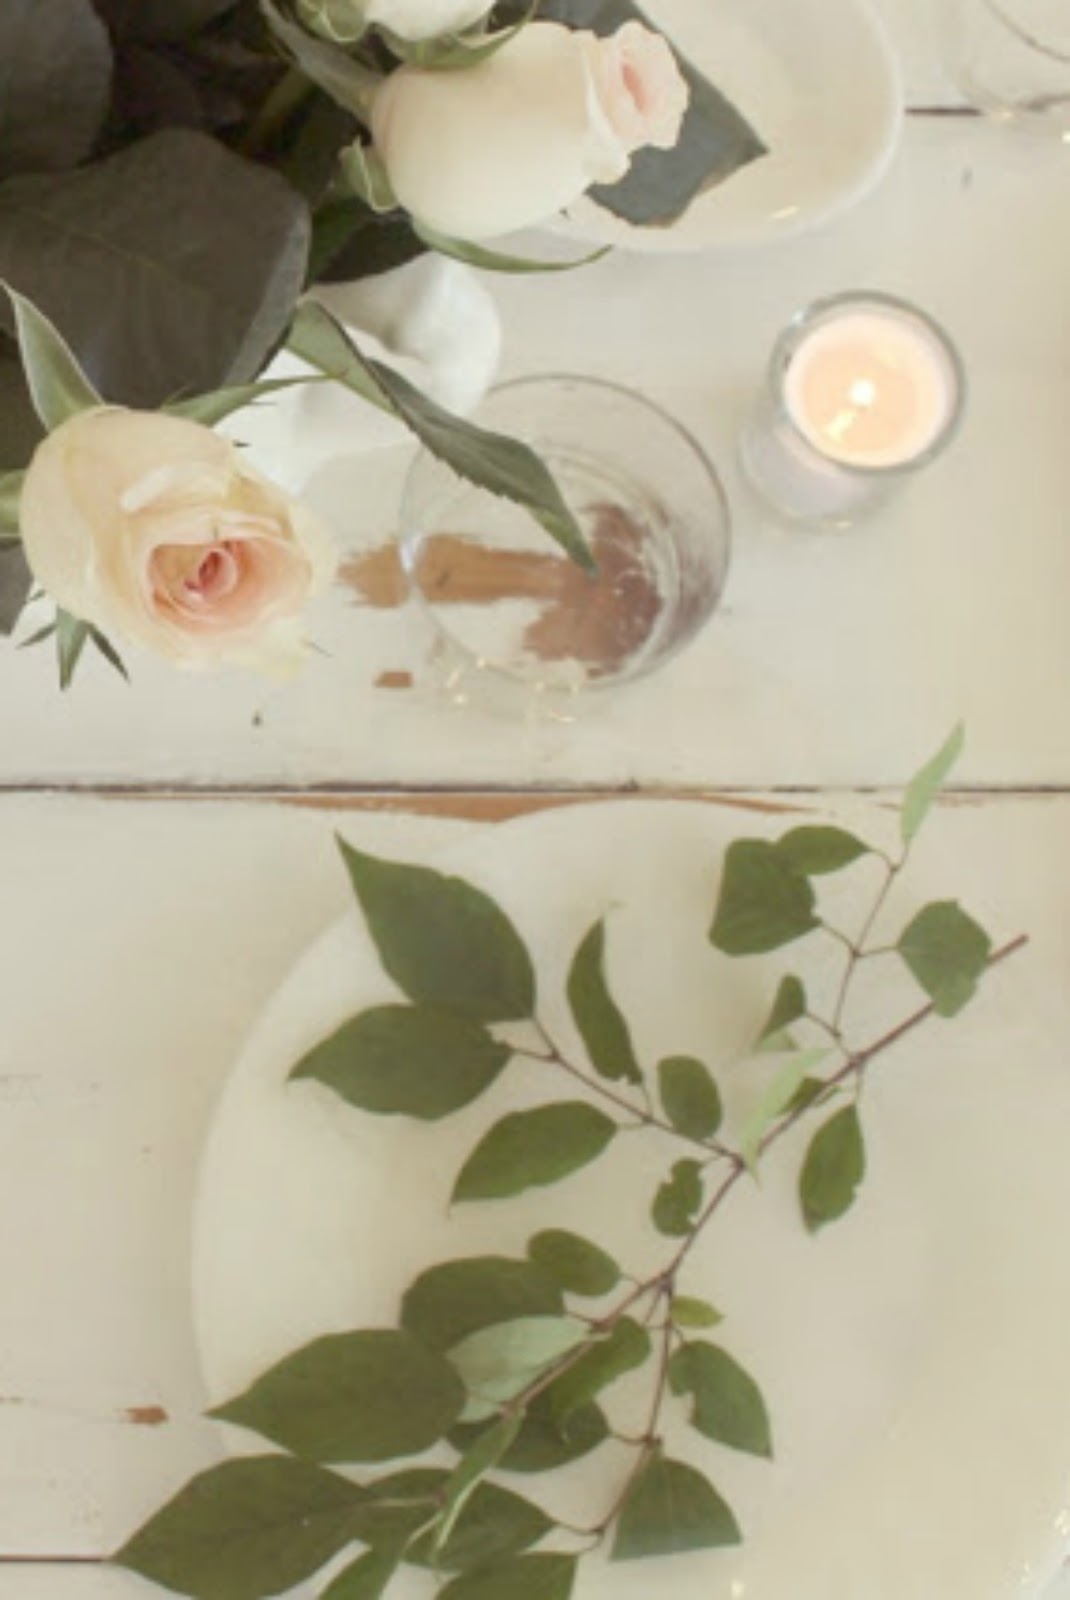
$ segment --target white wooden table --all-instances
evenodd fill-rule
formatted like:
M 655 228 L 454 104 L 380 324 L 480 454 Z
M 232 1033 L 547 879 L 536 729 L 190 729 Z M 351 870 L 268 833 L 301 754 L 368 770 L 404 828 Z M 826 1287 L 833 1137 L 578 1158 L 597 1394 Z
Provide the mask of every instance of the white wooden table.
M 370 848 L 417 856 L 533 803 L 532 791 L 705 790 L 717 805 L 778 807 L 825 817 L 843 804 L 881 806 L 959 716 L 968 723 L 968 755 L 927 843 L 951 883 L 1032 937 L 1032 970 L 1061 995 L 1070 966 L 1070 629 L 1064 623 L 1070 586 L 1070 155 L 1018 142 L 972 118 L 929 111 L 909 117 L 900 156 L 881 190 L 834 226 L 763 255 L 695 260 L 610 258 L 579 276 L 497 282 L 512 373 L 567 368 L 639 386 L 687 421 L 721 465 L 736 511 L 735 561 L 726 604 L 702 638 L 670 668 L 571 726 L 529 727 L 444 708 L 418 686 L 425 643 L 410 614 L 357 610 L 343 589 L 324 604 L 318 635 L 330 652 L 293 685 L 176 676 L 140 660 L 132 689 L 94 661 L 72 695 L 58 696 L 44 651 L 0 654 L 0 968 L 6 976 L 0 1036 L 0 1600 L 135 1600 L 149 1590 L 99 1562 L 170 1491 L 219 1452 L 202 1407 L 188 1303 L 189 1217 L 198 1153 L 216 1096 L 248 1026 L 299 952 L 345 903 L 331 840 L 336 824 Z M 793 310 L 816 295 L 859 284 L 899 291 L 937 312 L 959 338 L 971 373 L 971 416 L 959 446 L 874 524 L 845 539 L 777 529 L 738 482 L 735 431 L 775 334 Z M 356 549 L 386 539 L 409 452 L 397 449 L 317 482 L 313 493 L 327 515 L 347 507 L 346 538 Z M 881 0 L 916 108 L 954 107 L 933 46 L 934 0 Z M 413 672 L 415 689 L 377 687 L 383 672 Z M 974 1600 L 919 1591 L 904 1600 Z M 623 315 L 644 338 L 619 339 Z

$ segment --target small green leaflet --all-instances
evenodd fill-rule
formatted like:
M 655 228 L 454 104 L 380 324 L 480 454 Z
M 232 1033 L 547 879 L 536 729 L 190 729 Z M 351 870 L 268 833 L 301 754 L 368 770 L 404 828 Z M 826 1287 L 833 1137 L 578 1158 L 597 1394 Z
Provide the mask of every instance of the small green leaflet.
M 662 1059 L 657 1068 L 660 1098 L 669 1121 L 676 1130 L 692 1138 L 703 1140 L 717 1134 L 722 1118 L 722 1101 L 717 1085 L 709 1071 L 701 1061 L 686 1055 Z
M 571 1413 L 566 1424 L 560 1425 L 554 1416 L 552 1406 L 554 1392 L 560 1379 L 532 1401 L 525 1410 L 519 1435 L 501 1459 L 500 1470 L 525 1474 L 551 1471 L 587 1455 L 608 1438 L 608 1422 L 597 1405 L 587 1404 Z M 450 1431 L 449 1440 L 460 1452 L 468 1449 L 484 1430 L 483 1426 L 462 1424 Z
M 712 1328 L 723 1320 L 722 1314 L 706 1301 L 691 1296 L 674 1296 L 670 1302 L 669 1311 L 670 1319 L 676 1327 L 683 1329 L 695 1329 Z
M 578 1557 L 553 1553 L 536 1553 L 517 1556 L 455 1578 L 439 1592 L 438 1600 L 569 1600 L 574 1586 Z
M 979 979 L 987 967 L 992 948 L 990 937 L 955 901 L 934 902 L 921 910 L 900 936 L 897 946 L 900 955 L 915 978 L 931 999 L 936 1012 L 944 1018 L 958 1013 L 974 995 Z
M 742 1539 L 737 1521 L 725 1501 L 702 1474 L 689 1465 L 666 1458 L 659 1447 L 653 1450 L 632 1484 L 619 1516 L 610 1559 L 617 1561 L 653 1557 L 737 1544 Z
M 669 1382 L 673 1393 L 679 1396 L 690 1395 L 694 1402 L 690 1420 L 693 1427 L 707 1438 L 741 1451 L 764 1457 L 772 1457 L 772 1445 L 768 1413 L 760 1391 L 751 1376 L 722 1348 L 705 1341 L 696 1341 L 684 1345 L 675 1351 L 669 1363 Z
M 431 1558 L 434 1563 L 451 1535 L 464 1507 L 482 1479 L 495 1468 L 514 1442 L 520 1430 L 522 1418 L 520 1413 L 514 1416 L 503 1416 L 480 1436 L 449 1475 L 442 1492 L 442 1505 L 440 1519 L 434 1531 L 431 1546 Z
M 369 1550 L 341 1572 L 323 1593 L 319 1600 L 379 1600 L 397 1569 L 400 1557 L 395 1553 L 387 1550 Z
M 764 1045 L 802 1018 L 807 1012 L 807 998 L 804 985 L 796 975 L 786 975 L 780 982 L 770 1015 L 759 1037 L 759 1044 Z
M 14 311 L 20 354 L 34 408 L 45 428 L 51 431 L 82 411 L 100 406 L 105 403 L 88 378 L 68 344 L 54 324 L 28 299 L 0 279 L 0 289 L 6 290 Z
M 777 842 L 776 848 L 799 871 L 808 877 L 837 872 L 870 852 L 870 847 L 850 833 L 837 827 L 825 826 L 802 826 L 790 831 Z
M 709 937 L 714 946 L 728 955 L 738 956 L 768 952 L 801 937 L 819 925 L 814 913 L 815 896 L 808 878 L 775 845 L 763 840 L 739 840 L 732 843 L 725 854 L 719 897 Z
M 801 1208 L 807 1228 L 813 1233 L 844 1215 L 853 1204 L 865 1173 L 865 1151 L 861 1126 L 856 1107 L 852 1105 L 840 1110 L 819 1129 L 811 1141 L 800 1177 L 799 1190 Z
M 642 1083 L 642 1072 L 636 1059 L 627 1023 L 609 990 L 605 972 L 605 919 L 594 924 L 578 947 L 570 969 L 567 986 L 569 1005 L 592 1064 L 599 1075 L 610 1080 L 623 1080 L 635 1084 Z
M 631 1318 L 624 1316 L 618 1319 L 608 1334 L 594 1342 L 554 1383 L 548 1392 L 552 1414 L 560 1427 L 567 1428 L 575 1414 L 598 1394 L 626 1373 L 643 1365 L 651 1353 L 651 1340 L 647 1330 Z
M 939 751 L 916 775 L 908 786 L 903 800 L 901 814 L 901 835 L 907 846 L 913 841 L 926 819 L 964 748 L 965 738 L 964 726 L 960 723 L 954 729 Z
M 558 1284 L 539 1267 L 528 1261 L 486 1255 L 442 1262 L 425 1270 L 406 1291 L 402 1301 L 401 1324 L 425 1344 L 436 1350 L 447 1350 L 478 1329 L 528 1316 L 554 1316 L 564 1311 L 564 1301 Z
M 400 1554 L 408 1564 L 431 1565 L 434 1524 L 451 1474 L 442 1468 L 407 1468 L 363 1485 L 367 1497 L 352 1515 L 352 1537 L 385 1553 Z M 435 1563 L 443 1570 L 461 1571 L 512 1555 L 536 1543 L 551 1528 L 550 1520 L 540 1507 L 493 1482 L 480 1481 L 466 1501 Z
M 452 1196 L 454 1202 L 511 1197 L 530 1188 L 551 1185 L 597 1158 L 618 1132 L 615 1121 L 584 1101 L 561 1102 L 506 1116 L 491 1128 L 466 1161 L 457 1179 Z
M 829 1050 L 814 1049 L 799 1052 L 788 1058 L 777 1070 L 755 1108 L 744 1124 L 740 1139 L 740 1154 L 750 1170 L 756 1172 L 763 1140 L 774 1124 L 792 1105 L 805 1079 L 812 1070 L 828 1058 Z
M 566 1230 L 552 1229 L 535 1234 L 528 1242 L 528 1256 L 552 1277 L 565 1291 L 582 1296 L 595 1297 L 609 1293 L 620 1280 L 620 1269 L 611 1256 L 590 1241 Z
M 461 1420 L 479 1421 L 492 1414 L 497 1407 L 515 1399 L 541 1375 L 571 1351 L 586 1343 L 592 1337 L 587 1324 L 569 1316 L 529 1317 L 487 1327 L 473 1332 L 447 1353 L 448 1360 L 462 1380 L 469 1399 Z
M 704 1196 L 700 1162 L 684 1158 L 674 1164 L 670 1176 L 659 1188 L 652 1203 L 651 1214 L 655 1226 L 659 1232 L 668 1237 L 684 1237 L 691 1231 L 702 1205 Z

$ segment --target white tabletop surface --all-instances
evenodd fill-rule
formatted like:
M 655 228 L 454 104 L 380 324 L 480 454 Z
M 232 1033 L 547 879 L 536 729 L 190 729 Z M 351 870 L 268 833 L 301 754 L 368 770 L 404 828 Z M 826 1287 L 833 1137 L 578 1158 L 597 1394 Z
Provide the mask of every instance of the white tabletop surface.
M 759 806 L 801 805 L 812 816 L 863 803 L 839 793 L 900 784 L 960 716 L 970 731 L 957 794 L 940 809 L 929 844 L 954 884 L 1033 936 L 1031 961 L 1061 995 L 1070 965 L 1070 630 L 1065 623 L 1070 585 L 1070 155 L 1013 139 L 971 117 L 931 113 L 957 104 L 934 44 L 938 0 L 880 0 L 913 105 L 896 162 L 880 189 L 834 226 L 757 255 L 688 259 L 611 257 L 578 275 L 491 283 L 505 321 L 507 374 L 571 368 L 640 387 L 690 424 L 720 465 L 735 508 L 735 556 L 726 603 L 701 638 L 668 669 L 570 726 L 531 726 L 444 707 L 425 684 L 426 640 L 410 614 L 359 610 L 341 589 L 324 602 L 316 633 L 327 650 L 296 683 L 275 687 L 244 676 L 182 677 L 139 657 L 130 689 L 94 660 L 71 695 L 58 695 L 48 653 L 0 648 L 0 962 L 7 979 L 0 1024 L 0 1530 L 0 1600 L 136 1600 L 152 1591 L 99 1563 L 167 1493 L 219 1454 L 215 1431 L 204 1422 L 187 1295 L 189 1217 L 198 1155 L 214 1102 L 247 1029 L 293 960 L 344 901 L 330 836 L 336 824 L 373 849 L 423 856 L 479 824 L 382 805 L 336 813 L 328 807 L 347 790 L 690 788 L 747 791 Z M 971 375 L 971 416 L 957 447 L 866 529 L 841 537 L 789 532 L 773 523 L 741 485 L 733 456 L 738 427 L 775 335 L 793 311 L 815 296 L 860 284 L 902 293 L 943 318 L 961 345 Z M 388 539 L 410 450 L 398 448 L 322 475 L 312 495 L 354 550 Z M 277 802 L 270 791 L 320 789 L 317 805 Z M 376 687 L 383 671 L 412 672 L 415 689 Z M 193 789 L 210 798 L 157 799 L 158 789 Z M 973 1600 L 918 1591 L 903 1600 Z M 1065 1579 L 1044 1600 L 1070 1600 Z

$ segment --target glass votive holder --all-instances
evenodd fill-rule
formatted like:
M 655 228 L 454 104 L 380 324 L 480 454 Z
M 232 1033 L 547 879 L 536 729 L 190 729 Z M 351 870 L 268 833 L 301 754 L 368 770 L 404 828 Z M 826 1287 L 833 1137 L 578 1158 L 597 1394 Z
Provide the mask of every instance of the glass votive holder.
M 794 318 L 774 346 L 766 384 L 743 430 L 739 448 L 744 472 L 760 496 L 781 516 L 796 521 L 847 529 L 880 505 L 946 449 L 962 419 L 967 384 L 961 359 L 949 337 L 928 315 L 903 300 L 872 290 L 843 294 L 816 302 Z
M 700 446 L 682 426 L 646 398 L 609 382 L 579 376 L 547 375 L 509 382 L 492 390 L 471 419 L 481 426 L 520 439 L 540 454 L 581 526 L 597 567 L 590 573 L 575 562 L 522 507 L 462 480 L 425 450 L 416 458 L 405 485 L 400 518 L 400 556 L 411 594 L 431 625 L 432 682 L 449 700 L 487 710 L 567 721 L 603 692 L 652 673 L 691 640 L 717 606 L 726 579 L 730 538 L 729 512 L 719 478 Z
M 1070 6 L 1066 0 L 948 0 L 944 18 L 948 66 L 954 80 L 969 102 L 992 119 L 1016 128 L 1070 142 Z

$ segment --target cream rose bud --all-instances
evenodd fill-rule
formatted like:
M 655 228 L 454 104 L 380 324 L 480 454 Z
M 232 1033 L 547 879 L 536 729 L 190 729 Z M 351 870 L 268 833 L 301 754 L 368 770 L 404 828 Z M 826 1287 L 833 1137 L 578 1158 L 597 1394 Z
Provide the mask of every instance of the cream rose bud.
M 299 7 L 299 14 L 309 27 L 330 38 L 356 37 L 363 25 L 379 25 L 406 41 L 419 41 L 461 31 L 473 25 L 489 12 L 495 0 L 335 0 L 326 10 L 315 0 L 305 0 Z
M 437 72 L 405 67 L 388 77 L 376 97 L 372 118 L 373 137 L 398 200 L 414 217 L 446 235 L 476 241 L 535 223 L 575 201 L 591 184 L 617 182 L 627 171 L 633 151 L 648 143 L 668 148 L 676 141 L 688 100 L 688 88 L 664 39 L 638 23 L 629 23 L 608 39 L 545 21 L 525 26 L 496 52 L 469 69 Z
M 28 468 L 21 495 L 20 520 L 26 558 L 39 584 L 64 609 L 99 628 L 117 642 L 133 642 L 181 664 L 206 665 L 231 660 L 275 672 L 288 670 L 305 655 L 300 616 L 310 596 L 330 582 L 336 562 L 329 539 L 311 515 L 243 461 L 234 444 L 202 425 L 163 414 L 104 407 L 82 412 L 61 425 L 40 444 Z

